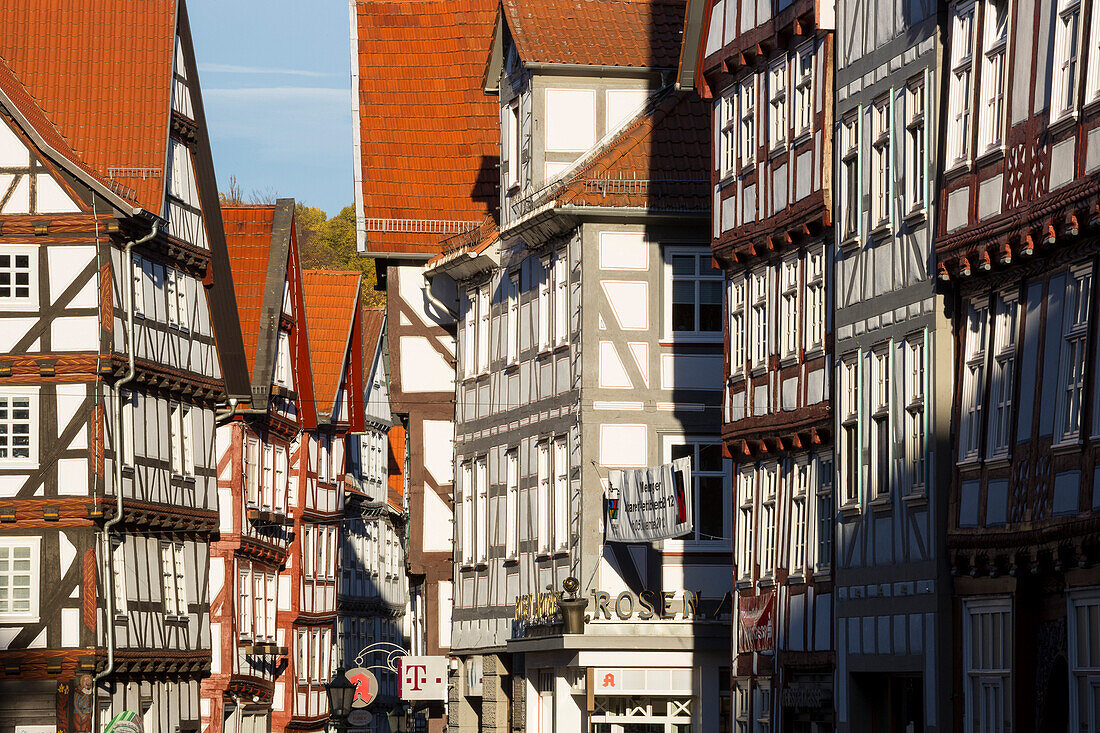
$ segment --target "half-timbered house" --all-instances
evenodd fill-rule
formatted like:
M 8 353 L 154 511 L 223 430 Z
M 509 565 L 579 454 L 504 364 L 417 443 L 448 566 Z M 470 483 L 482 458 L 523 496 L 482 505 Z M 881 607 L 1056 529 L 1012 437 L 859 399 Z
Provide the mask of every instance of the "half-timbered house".
M 423 272 L 425 262 L 441 251 L 440 239 L 478 226 L 497 209 L 499 108 L 481 92 L 480 83 L 495 18 L 497 0 L 351 0 L 355 134 L 356 228 L 359 253 L 373 256 L 387 294 L 390 394 L 394 414 L 407 431 L 409 535 L 408 542 L 413 650 L 423 655 L 445 654 L 451 645 L 453 498 L 453 455 L 455 315 L 445 304 L 454 302 L 454 291 L 442 281 L 427 286 Z M 441 733 L 444 722 L 444 706 L 436 704 L 427 709 L 429 733 Z
M 83 5 L 10 2 L 0 8 L 0 364 L 0 665 L 0 730 L 93 731 L 124 710 L 139 715 L 147 730 L 198 731 L 201 715 L 200 680 L 211 668 L 208 577 L 210 535 L 218 530 L 214 428 L 215 405 L 228 397 L 247 398 L 248 384 L 233 368 L 243 356 L 210 151 L 184 2 L 152 0 L 138 4 L 107 2 L 93 15 Z
M 955 726 L 955 730 L 1096 730 L 1100 714 L 1100 576 L 1096 535 L 1100 520 L 1100 475 L 1096 467 L 1100 422 L 1095 284 L 1100 218 L 1100 6 L 1078 0 L 1021 1 L 979 0 L 947 5 L 943 159 L 935 249 L 940 279 L 949 290 L 955 317 L 955 429 L 950 453 L 955 467 L 946 534 L 953 581 Z
M 233 402 L 217 416 L 219 536 L 210 550 L 210 625 L 213 654 L 210 677 L 202 682 L 203 697 L 208 699 L 209 711 L 204 711 L 204 728 L 209 731 L 261 733 L 271 730 L 271 713 L 286 703 L 288 641 L 286 630 L 277 623 L 279 617 L 297 611 L 290 594 L 291 576 L 279 573 L 287 563 L 296 497 L 292 488 L 290 459 L 303 430 L 313 428 L 313 414 L 299 408 L 300 399 L 312 397 L 313 382 L 305 332 L 303 287 L 294 224 L 294 200 L 282 199 L 272 206 L 235 206 L 222 209 L 249 378 L 252 386 L 250 401 Z
M 731 514 L 724 500 L 729 480 L 719 438 L 721 391 L 721 274 L 711 268 L 707 233 L 708 181 L 701 178 L 708 136 L 705 105 L 671 88 L 668 77 L 675 65 L 684 4 L 664 1 L 593 3 L 577 14 L 572 3 L 507 1 L 501 5 L 484 85 L 500 107 L 501 221 L 447 241 L 447 250 L 427 264 L 430 282 L 454 281 L 459 319 L 456 382 L 456 585 L 451 654 L 459 658 L 459 674 L 452 678 L 449 715 L 453 731 L 558 730 L 601 731 L 636 725 L 647 730 L 719 730 L 729 625 L 717 610 L 728 589 Z M 689 456 L 694 470 L 690 493 L 697 522 L 690 536 L 649 544 L 604 543 L 603 517 L 607 471 L 657 465 Z M 563 635 L 560 620 L 517 617 L 516 608 L 537 606 L 560 592 L 567 577 L 577 578 L 591 618 L 583 636 Z
M 732 701 L 736 725 L 762 729 L 826 731 L 833 725 L 834 634 L 833 521 L 834 514 L 831 396 L 833 205 L 833 2 L 815 0 L 745 3 L 730 0 L 691 1 L 688 8 L 678 81 L 711 102 L 712 253 L 725 274 L 723 436 L 725 450 L 735 463 L 735 487 L 726 500 L 735 510 L 733 583 L 740 624 L 734 646 Z
M 405 544 L 408 519 L 404 503 L 404 451 L 403 428 L 394 425 L 388 393 L 385 341 L 385 311 L 383 307 L 363 308 L 363 359 L 367 368 L 364 432 L 348 437 L 344 517 L 339 536 L 340 560 L 337 594 L 337 651 L 340 665 L 348 669 L 359 667 L 372 668 L 379 684 L 378 697 L 371 707 L 374 716 L 369 726 L 359 726 L 364 733 L 388 732 L 384 716 L 401 707 L 397 675 L 385 669 L 386 662 L 396 651 L 408 649 L 406 615 L 409 610 Z
M 322 730 L 328 718 L 328 703 L 324 685 L 332 679 L 334 662 L 339 532 L 343 518 L 346 459 L 345 444 L 349 433 L 364 430 L 364 379 L 362 365 L 361 275 L 357 272 L 307 270 L 303 271 L 303 314 L 312 385 L 308 388 L 299 381 L 298 409 L 304 413 L 305 427 L 291 447 L 288 504 L 293 521 L 293 537 L 279 584 L 289 598 L 286 611 L 277 614 L 277 633 L 282 633 L 289 651 L 285 672 L 284 699 L 272 703 L 273 729 Z
M 842 0 L 838 1 L 833 162 L 836 288 L 833 301 L 836 362 L 834 412 L 837 447 L 835 585 L 837 672 L 836 702 L 837 731 L 863 731 L 888 717 L 904 730 L 945 730 L 951 705 L 949 674 L 945 665 L 950 653 L 947 578 L 942 553 L 950 471 L 946 437 L 950 430 L 950 331 L 943 299 L 935 293 L 932 244 L 936 211 L 933 200 L 940 122 L 939 31 L 936 2 L 911 2 L 901 14 L 890 0 Z

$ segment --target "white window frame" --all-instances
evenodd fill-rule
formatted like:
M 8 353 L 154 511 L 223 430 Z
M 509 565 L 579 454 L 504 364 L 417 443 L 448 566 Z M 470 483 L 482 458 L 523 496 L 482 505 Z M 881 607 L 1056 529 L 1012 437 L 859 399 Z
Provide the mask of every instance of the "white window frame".
M 484 285 L 477 290 L 477 374 L 487 374 L 490 366 L 490 336 L 491 332 L 490 323 L 491 314 L 490 297 L 490 290 L 488 285 Z
M 521 186 L 521 142 L 519 97 L 504 105 L 503 113 L 504 131 L 504 164 L 505 192 L 508 193 Z
M 262 478 L 261 493 L 261 508 L 270 511 L 273 507 L 274 483 L 274 448 L 269 442 L 264 442 L 263 447 L 263 461 L 261 474 Z
M 746 303 L 748 287 L 748 278 L 742 273 L 736 273 L 727 282 L 727 299 L 729 311 L 729 324 L 728 328 L 729 342 L 729 370 L 730 376 L 736 378 L 743 377 L 746 372 L 747 352 L 746 348 L 747 322 Z
M 518 364 L 520 317 L 520 301 L 519 278 L 518 274 L 513 274 L 508 277 L 509 287 L 507 330 L 507 364 Z
M 666 340 L 689 341 L 721 341 L 722 335 L 721 314 L 723 307 L 721 300 L 721 292 L 724 273 L 712 266 L 712 254 L 709 248 L 686 246 L 665 246 L 664 251 L 664 262 L 665 296 L 664 301 L 665 323 L 663 331 Z M 674 330 L 674 291 L 677 283 L 690 282 L 694 290 L 694 301 L 693 330 Z M 716 321 L 718 327 L 714 330 L 702 330 L 704 304 L 716 308 L 719 315 Z M 674 273 L 673 258 L 688 257 L 693 258 L 695 270 L 691 275 Z M 718 287 L 719 303 L 703 304 L 704 284 L 709 283 Z
M 1090 32 L 1084 36 L 1089 39 L 1090 44 L 1087 50 L 1083 50 L 1082 55 L 1083 61 L 1088 64 L 1086 86 L 1085 105 L 1100 101 L 1100 8 L 1094 3 L 1091 12 L 1091 23 Z
M 1081 72 L 1083 32 L 1081 28 L 1083 0 L 1057 0 L 1058 4 L 1054 18 L 1055 30 L 1054 56 L 1051 68 L 1053 75 L 1051 90 L 1051 123 L 1076 117 L 1078 110 L 1078 95 Z
M 982 63 L 980 83 L 981 105 L 979 120 L 979 138 L 980 152 L 984 153 L 1002 148 L 1005 122 L 1007 75 L 1007 52 L 1010 18 L 1008 7 L 1010 0 L 999 0 L 1005 14 L 999 19 L 1003 22 L 998 25 L 998 0 L 985 0 L 983 9 L 984 19 L 982 37 Z
M 1016 351 L 1020 312 L 1018 292 L 1013 289 L 997 293 L 995 297 L 992 330 L 993 343 L 991 365 L 990 408 L 986 456 L 991 459 L 1007 458 L 1014 442 L 1012 429 L 1016 368 Z
M 800 340 L 799 327 L 801 322 L 799 297 L 800 293 L 800 269 L 801 261 L 794 255 L 783 260 L 780 265 L 780 290 L 779 294 L 780 310 L 780 322 L 779 327 L 780 335 L 781 359 L 787 359 L 797 357 Z
M 195 472 L 193 444 L 193 419 L 192 412 L 193 408 L 189 403 L 175 402 L 170 402 L 171 467 L 173 475 L 181 477 L 193 477 Z
M 775 577 L 776 562 L 778 499 L 781 468 L 777 460 L 761 462 L 759 471 L 760 493 L 760 513 L 758 533 L 760 544 L 759 559 L 761 579 L 771 579 Z
M 553 333 L 555 346 L 560 346 L 568 343 L 570 330 L 569 275 L 566 249 L 557 250 L 553 261 L 554 313 Z
M 461 557 L 463 566 L 469 567 L 474 564 L 475 554 L 473 531 L 473 495 L 474 491 L 473 460 L 461 463 L 460 503 L 461 509 L 460 536 Z
M 140 255 L 132 254 L 131 265 L 132 269 L 130 281 L 132 304 L 132 309 L 135 317 L 140 318 L 144 318 L 145 308 L 144 271 L 143 259 Z
M 812 133 L 815 101 L 814 96 L 814 83 L 816 46 L 815 41 L 810 41 L 799 49 L 796 53 L 794 67 L 795 106 L 794 125 L 796 139 Z
M 1070 591 L 1067 600 L 1068 609 L 1067 616 L 1070 681 L 1070 730 L 1085 733 L 1100 733 L 1100 676 L 1100 654 L 1093 656 L 1095 647 L 1091 641 L 1092 635 L 1100 635 L 1100 588 L 1093 587 Z M 1085 622 L 1085 631 L 1091 635 L 1089 640 L 1081 639 L 1080 620 Z M 1082 700 L 1083 689 L 1092 694 Z
M 286 514 L 287 509 L 288 487 L 288 462 L 287 449 L 283 446 L 275 446 L 274 451 L 274 498 L 273 507 L 275 511 Z
M 111 538 L 111 562 L 114 598 L 114 612 L 116 617 L 127 615 L 128 605 L 127 586 L 125 572 L 125 542 L 126 536 L 122 535 Z
M 1092 264 L 1072 268 L 1067 274 L 1066 294 L 1063 304 L 1063 324 L 1056 418 L 1054 438 L 1055 444 L 1079 443 L 1083 434 L 1084 397 L 1088 376 L 1088 339 L 1093 279 Z
M 121 438 L 122 452 L 121 459 L 124 466 L 134 466 L 135 460 L 135 409 L 138 393 L 132 390 L 120 390 L 119 397 L 121 405 Z
M 824 348 L 824 338 L 826 322 L 825 287 L 825 259 L 824 244 L 808 247 L 806 254 L 804 278 L 805 282 L 804 325 L 804 348 L 806 352 L 815 352 Z
M 843 479 L 841 502 L 841 507 L 859 506 L 860 501 L 861 467 L 861 434 L 859 422 L 861 388 L 859 374 L 860 355 L 848 356 L 840 362 L 840 381 L 841 394 L 839 415 L 841 422 L 839 446 L 839 474 Z
M 787 57 L 783 55 L 769 65 L 767 73 L 768 103 L 768 144 L 769 152 L 775 153 L 785 148 L 788 140 L 789 124 L 787 109 L 787 96 L 788 78 Z
M 0 293 L 9 288 L 7 295 L 0 294 L 0 310 L 11 311 L 30 311 L 39 309 L 38 275 L 38 264 L 39 252 L 37 248 L 16 247 L 5 245 L 0 254 L 0 279 L 7 277 L 8 283 L 0 283 Z M 26 283 L 21 283 L 21 274 L 26 276 Z M 27 290 L 25 295 L 20 291 L 24 286 Z
M 788 463 L 789 469 L 788 483 L 790 499 L 789 542 L 787 568 L 790 575 L 798 577 L 803 575 L 807 566 L 807 534 L 808 504 L 811 492 L 812 467 L 807 455 L 797 457 Z
M 923 495 L 927 493 L 928 471 L 928 426 L 926 416 L 927 345 L 924 332 L 909 338 L 904 344 L 905 372 L 905 430 L 908 492 L 912 495 Z
M 184 551 L 184 544 L 180 542 L 161 542 L 161 564 L 164 613 L 166 618 L 179 619 L 187 618 L 188 613 L 188 602 L 186 590 L 186 563 Z
M 8 561 L 7 569 L 0 572 L 0 577 L 4 578 L 4 583 L 10 595 L 7 600 L 9 604 L 15 600 L 12 596 L 15 585 L 15 578 L 29 575 L 28 586 L 28 606 L 26 610 L 14 611 L 10 610 L 0 611 L 0 621 L 6 622 L 35 623 L 39 622 L 41 585 L 41 537 L 29 536 L 0 537 L 0 548 L 7 549 Z M 14 567 L 16 549 L 28 549 L 28 573 L 17 572 Z
M 755 492 L 757 476 L 757 470 L 754 464 L 738 466 L 737 477 L 737 490 L 738 506 L 737 529 L 735 538 L 737 569 L 737 577 L 742 580 L 748 580 L 752 578 L 754 570 L 754 547 L 755 511 L 756 501 Z
M 551 478 L 551 472 L 550 439 L 542 439 L 537 444 L 537 486 L 536 491 L 537 551 L 539 555 L 549 555 L 551 548 L 550 486 Z
M 749 340 L 751 371 L 756 372 L 767 369 L 768 359 L 771 353 L 770 330 L 771 270 L 765 266 L 750 272 L 749 307 Z
M 747 681 L 736 683 L 733 688 L 733 692 L 731 717 L 735 727 L 735 733 L 750 733 L 750 683 Z
M 754 72 L 739 82 L 737 87 L 739 116 L 738 125 L 738 155 L 739 171 L 744 174 L 753 164 L 756 158 L 758 143 L 756 121 L 756 88 L 757 78 Z
M 519 487 L 518 483 L 519 472 L 518 452 L 515 448 L 506 452 L 505 460 L 506 480 L 505 523 L 505 560 L 514 560 L 518 558 Z
M 852 239 L 859 235 L 862 208 L 860 198 L 859 134 L 861 110 L 857 109 L 840 120 L 840 136 L 841 146 L 840 193 L 842 240 Z
M 772 715 L 772 691 L 769 683 L 758 679 L 753 689 L 753 733 L 771 733 L 772 729 L 771 719 Z
M 725 497 L 732 497 L 733 460 L 721 457 L 719 470 L 704 470 L 701 459 L 702 448 L 717 448 L 721 456 L 722 441 L 716 436 L 686 434 L 681 435 L 665 435 L 662 439 L 662 458 L 667 464 L 675 459 L 675 448 L 687 448 L 691 462 L 691 487 L 689 488 L 695 522 L 691 535 L 682 539 L 664 540 L 664 551 L 683 549 L 687 547 L 712 549 L 725 548 L 732 549 L 734 515 L 736 510 Z M 719 478 L 723 481 L 720 496 L 724 499 L 716 506 L 702 507 L 700 478 Z M 700 519 L 704 512 L 722 511 L 723 536 L 704 536 L 700 529 Z
M 477 354 L 476 347 L 476 335 L 477 313 L 476 309 L 477 297 L 476 289 L 465 291 L 463 307 L 463 376 L 467 378 L 474 376 L 477 372 L 476 363 Z
M 716 148 L 717 167 L 721 180 L 731 176 L 736 170 L 737 165 L 738 88 L 734 86 L 724 92 L 715 105 L 715 123 L 718 128 L 718 144 Z
M 893 435 L 894 426 L 891 417 L 891 408 L 893 387 L 891 375 L 892 371 L 891 348 L 887 346 L 871 352 L 871 374 L 872 380 L 868 390 L 870 398 L 870 441 L 870 495 L 872 500 L 886 500 L 890 498 L 893 473 L 892 469 Z
M 476 529 L 475 540 L 475 555 L 478 565 L 486 565 L 488 558 L 489 533 L 488 526 L 488 481 L 487 456 L 482 456 L 476 460 L 474 465 L 475 499 L 474 516 Z
M 548 351 L 551 345 L 551 307 L 550 303 L 551 297 L 551 264 L 549 256 L 537 260 L 539 264 L 539 275 L 537 296 L 538 300 L 537 309 L 537 326 L 538 346 L 539 354 Z
M 570 542 L 570 528 L 572 516 L 569 444 L 567 435 L 557 436 L 553 441 L 553 512 L 554 516 L 553 539 L 555 551 L 561 553 L 569 550 Z
M 815 557 L 814 566 L 815 572 L 823 572 L 828 570 L 832 563 L 833 534 L 835 526 L 836 502 L 833 488 L 835 480 L 834 461 L 833 453 L 814 454 L 811 460 L 812 473 L 811 482 L 816 494 L 814 508 L 815 524 Z
M 4 431 L 0 438 L 0 468 L 32 468 L 38 466 L 39 458 L 39 388 L 35 387 L 9 386 L 5 385 L 0 390 L 0 430 Z M 27 446 L 13 445 L 17 427 L 26 427 Z M 26 456 L 13 456 L 17 449 L 25 448 Z M 21 417 L 23 408 L 27 411 L 26 418 Z M 25 399 L 26 405 L 21 404 Z
M 947 163 L 949 167 L 969 163 L 973 112 L 974 76 L 974 52 L 977 34 L 976 5 L 974 0 L 966 0 L 955 5 L 951 21 L 951 40 L 947 137 L 948 144 Z
M 246 502 L 248 506 L 258 507 L 260 500 L 260 472 L 261 452 L 259 439 L 251 435 L 246 435 L 244 440 L 243 463 L 243 474 L 246 492 Z
M 889 97 L 881 97 L 872 104 L 869 111 L 872 123 L 871 138 L 872 169 L 871 174 L 871 212 L 873 227 L 877 229 L 890 223 L 892 201 L 892 183 L 891 106 Z
M 982 452 L 981 436 L 984 413 L 984 391 L 988 343 L 989 319 L 989 304 L 986 295 L 970 300 L 967 309 L 966 330 L 964 341 L 962 392 L 960 404 L 960 420 L 959 461 L 979 460 Z
M 923 75 L 909 81 L 906 87 L 905 96 L 906 124 L 906 211 L 911 214 L 921 211 L 925 208 L 926 197 L 927 151 L 927 124 L 926 120 L 927 88 L 925 77 Z
M 1013 729 L 1011 720 L 1014 697 L 1012 687 L 1012 667 L 1013 613 L 1011 599 L 1007 597 L 991 597 L 980 599 L 964 599 L 963 604 L 963 637 L 964 729 L 976 733 L 997 733 Z M 991 620 L 988 630 L 993 630 L 993 617 L 1000 616 L 1001 636 L 1005 643 L 1000 650 L 1000 660 L 993 658 L 986 660 L 974 658 L 975 645 L 973 620 L 977 616 L 989 616 Z M 985 702 L 974 699 L 976 688 L 988 693 L 1001 689 L 1002 708 L 1000 721 L 990 721 L 976 714 L 976 708 Z M 1002 663 L 995 667 L 997 661 Z
M 237 580 L 237 590 L 238 606 L 237 610 L 238 638 L 244 640 L 252 640 L 254 631 L 254 623 L 253 602 L 254 598 L 253 579 L 250 563 L 243 561 L 238 565 Z

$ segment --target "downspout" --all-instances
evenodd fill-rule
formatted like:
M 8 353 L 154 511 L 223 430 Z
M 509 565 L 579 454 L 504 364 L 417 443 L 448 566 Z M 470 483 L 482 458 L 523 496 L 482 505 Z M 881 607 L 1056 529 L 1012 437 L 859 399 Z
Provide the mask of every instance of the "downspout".
M 107 580 L 112 577 L 110 529 L 121 521 L 123 515 L 122 460 L 121 388 L 133 380 L 136 373 L 134 342 L 134 318 L 133 265 L 132 250 L 135 245 L 147 242 L 154 238 L 160 226 L 154 221 L 148 234 L 140 239 L 127 241 L 124 251 L 124 268 L 127 275 L 127 285 L 124 290 L 127 314 L 126 323 L 126 346 L 128 353 L 128 368 L 126 374 L 114 384 L 112 394 L 114 429 L 113 451 L 114 459 L 114 481 L 116 508 L 114 516 L 105 523 L 103 529 L 103 587 L 107 605 L 105 622 L 107 635 L 107 665 L 103 672 L 97 674 L 93 680 L 93 685 L 114 672 L 114 605 L 114 583 Z

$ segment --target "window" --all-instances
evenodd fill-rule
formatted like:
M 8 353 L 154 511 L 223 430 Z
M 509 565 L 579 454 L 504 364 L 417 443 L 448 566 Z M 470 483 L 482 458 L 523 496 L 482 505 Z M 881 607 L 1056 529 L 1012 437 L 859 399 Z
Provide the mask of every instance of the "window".
M 461 497 L 461 533 L 460 537 L 462 561 L 463 565 L 469 566 L 473 564 L 475 553 L 473 543 L 473 493 L 474 489 L 473 468 L 472 462 L 462 463 L 460 491 Z
M 1088 78 L 1085 101 L 1089 103 L 1100 99 L 1100 13 L 1094 7 L 1091 13 L 1091 31 L 1084 36 L 1089 45 L 1086 61 L 1088 65 Z
M 519 512 L 518 507 L 519 503 L 518 472 L 518 454 L 516 450 L 511 450 L 506 453 L 506 495 L 505 518 L 505 553 L 506 559 L 513 559 L 517 557 L 518 548 L 517 543 Z
M 799 282 L 798 272 L 799 268 L 799 261 L 793 257 L 782 262 L 781 267 L 780 311 L 781 321 L 779 325 L 781 339 L 782 357 L 796 356 L 799 342 L 799 312 L 798 308 Z
M 559 345 L 567 343 L 570 323 L 569 292 L 569 282 L 566 255 L 565 250 L 561 250 L 556 255 L 553 266 L 554 280 L 554 342 Z
M 243 639 L 251 639 L 253 631 L 253 613 L 252 604 L 253 598 L 252 577 L 250 565 L 242 563 L 239 572 L 239 578 L 238 595 L 239 599 L 238 616 L 238 636 Z
M 984 300 L 972 300 L 968 307 L 967 328 L 965 337 L 963 373 L 963 390 L 961 400 L 961 423 L 959 456 L 961 460 L 980 457 L 983 399 L 988 321 L 988 306 Z
M 768 268 L 761 268 L 751 274 L 751 285 L 750 334 L 751 364 L 753 370 L 767 368 L 767 358 L 770 353 L 768 338 L 768 306 L 769 302 L 768 283 Z
M 746 350 L 745 346 L 746 330 L 745 303 L 747 281 L 743 276 L 737 275 L 727 283 L 730 314 L 729 335 L 729 359 L 730 375 L 736 377 L 744 374 L 746 366 Z
M 810 248 L 806 255 L 805 274 L 806 285 L 805 322 L 804 344 L 807 351 L 821 349 L 824 345 L 825 319 L 825 258 L 823 245 Z
M 843 236 L 849 238 L 857 236 L 859 229 L 860 206 L 859 197 L 859 149 L 858 145 L 859 115 L 858 109 L 855 114 L 847 116 L 841 123 L 842 156 L 840 188 L 842 207 Z
M 486 564 L 488 556 L 488 480 L 487 459 L 483 456 L 475 463 L 475 509 L 476 535 L 475 539 L 476 551 L 476 557 L 478 564 Z
M 507 360 L 509 364 L 515 364 L 518 360 L 518 353 L 520 322 L 519 312 L 520 302 L 519 280 L 516 274 L 509 278 L 508 316 L 507 321 Z
M 280 446 L 275 448 L 274 483 L 274 509 L 281 513 L 285 513 L 287 506 L 287 457 L 286 448 Z
M 263 509 L 268 510 L 272 509 L 273 503 L 273 495 L 274 483 L 273 479 L 274 463 L 274 453 L 273 446 L 268 443 L 264 443 L 263 448 L 262 483 L 261 492 L 261 505 Z
M 828 569 L 831 564 L 834 523 L 834 470 L 832 454 L 816 455 L 812 458 L 813 474 L 813 482 L 816 487 L 817 555 L 814 568 L 819 571 Z
M 537 447 L 537 518 L 537 548 L 539 554 L 549 554 L 551 542 L 550 537 L 551 527 L 550 504 L 550 441 L 540 441 Z
M 259 442 L 257 438 L 249 436 L 247 440 L 244 458 L 245 463 L 244 472 L 247 494 L 247 503 L 252 506 L 259 506 L 259 472 L 260 453 Z
M 840 402 L 841 434 L 840 474 L 843 484 L 843 505 L 856 505 L 859 500 L 860 451 L 859 416 L 859 357 L 853 357 L 841 364 L 841 398 Z
M 814 101 L 813 96 L 814 48 L 812 43 L 798 52 L 795 69 L 795 114 L 794 123 L 796 137 L 810 133 L 812 129 Z
M 476 374 L 476 340 L 475 331 L 477 319 L 476 308 L 477 296 L 476 291 L 472 290 L 465 293 L 463 304 L 464 319 L 463 324 L 463 372 L 465 377 L 470 377 Z
M 921 494 L 925 492 L 927 479 L 926 466 L 927 445 L 925 415 L 925 341 L 924 334 L 918 334 L 905 343 L 906 372 L 905 404 L 907 477 L 910 494 Z
M 321 435 L 316 439 L 317 457 L 317 477 L 320 482 L 328 483 L 329 479 L 329 459 L 331 455 L 331 436 L 325 435 Z
M 926 132 L 926 87 L 924 78 L 920 77 L 910 82 L 906 89 L 906 169 L 905 174 L 907 211 L 912 212 L 923 209 L 925 202 L 927 141 Z
M 977 733 L 999 733 L 1013 729 L 1012 720 L 1011 670 L 1012 666 L 1012 624 L 1011 603 L 1010 599 L 964 600 L 963 607 L 963 649 L 965 676 L 965 730 Z
M 750 733 L 750 725 L 749 684 L 747 683 L 739 683 L 734 686 L 733 705 L 734 703 L 733 717 L 736 733 Z
M 755 84 L 756 80 L 754 75 L 750 75 L 740 83 L 739 88 L 739 160 L 742 171 L 747 167 L 751 165 L 755 158 L 756 146 L 755 106 L 756 100 Z
M 135 392 L 127 390 L 121 390 L 119 396 L 121 404 L 121 429 L 122 461 L 124 466 L 133 466 L 135 457 L 134 450 L 135 431 L 134 414 L 137 397 Z
M 135 316 L 141 316 L 145 311 L 145 297 L 143 269 L 143 258 L 135 254 L 132 257 L 131 283 L 132 291 L 132 303 Z M 2 257 L 0 257 L 0 272 L 2 272 Z M 0 283 L 2 283 L 2 275 L 0 275 Z
M 716 102 L 715 117 L 718 128 L 717 168 L 723 178 L 734 172 L 735 164 L 737 133 L 737 96 L 735 90 L 730 90 Z
M 966 161 L 969 157 L 969 145 L 971 130 L 973 55 L 975 31 L 975 4 L 968 1 L 956 5 L 951 27 L 951 71 L 949 81 L 949 107 L 947 136 L 948 142 L 948 162 L 952 164 Z
M 550 299 L 551 295 L 550 284 L 550 258 L 539 260 L 538 303 L 537 314 L 538 342 L 539 350 L 543 351 L 548 349 L 550 345 L 550 321 L 551 317 L 550 308 Z
M 790 546 L 788 564 L 788 570 L 793 575 L 801 575 L 804 571 L 806 563 L 806 531 L 807 501 L 809 494 L 811 467 L 807 459 L 803 457 L 793 461 L 790 465 L 789 485 L 791 494 L 790 513 Z
M 1008 0 L 988 0 L 984 10 L 985 18 L 983 34 L 983 54 L 981 84 L 980 141 L 984 151 L 1000 147 L 1003 141 L 1005 103 L 1007 43 L 1008 33 Z
M 1055 441 L 1059 442 L 1076 440 L 1080 437 L 1083 395 L 1086 377 L 1087 345 L 1091 296 L 1091 269 L 1087 267 L 1070 272 L 1067 277 L 1067 286 L 1063 308 L 1063 337 L 1057 418 Z
M 671 281 L 666 281 L 671 292 L 671 301 L 668 313 L 670 319 L 672 335 L 677 338 L 694 337 L 713 338 L 722 334 L 722 273 L 712 267 L 710 252 L 671 247 L 666 250 L 667 260 L 666 275 Z
M 1055 32 L 1055 51 L 1053 67 L 1054 76 L 1051 117 L 1052 121 L 1063 118 L 1075 112 L 1077 105 L 1077 88 L 1079 71 L 1081 0 L 1058 0 L 1058 9 Z
M 1015 292 L 999 293 L 996 298 L 993 331 L 993 350 L 990 403 L 991 411 L 988 435 L 988 447 L 987 454 L 990 458 L 1007 456 L 1011 443 L 1011 428 L 1015 370 L 1014 366 L 1018 320 L 1018 298 Z
M 38 619 L 39 609 L 40 538 L 35 537 L 8 537 L 0 539 L 0 619 L 34 621 Z
M 1069 599 L 1068 629 L 1069 633 L 1069 658 L 1071 674 L 1070 699 L 1071 731 L 1083 733 L 1100 733 L 1100 594 L 1094 589 L 1072 593 Z
M 521 167 L 520 154 L 520 122 L 519 103 L 518 99 L 505 106 L 504 113 L 504 165 L 505 187 L 506 191 L 520 186 L 520 171 Z
M 483 286 L 478 290 L 477 321 L 477 364 L 479 373 L 485 373 L 489 370 L 490 350 L 490 318 L 491 314 L 489 292 L 488 286 Z
M 768 73 L 768 95 L 769 129 L 768 144 L 770 150 L 775 150 L 785 145 L 787 138 L 788 123 L 787 116 L 787 70 L 786 59 L 782 58 L 770 67 Z
M 166 268 L 166 301 L 169 326 L 187 331 L 189 322 L 189 316 L 187 308 L 187 278 L 184 273 L 173 268 Z
M 890 121 L 891 113 L 889 99 L 884 98 L 875 102 L 871 109 L 872 125 L 872 149 L 873 169 L 871 182 L 872 218 L 876 227 L 886 224 L 890 219 L 891 189 L 891 146 L 890 142 L 891 130 Z
M 771 701 L 772 699 L 770 687 L 767 683 L 758 683 L 754 691 L 753 713 L 754 711 L 754 725 L 753 729 L 754 733 L 771 733 L 771 726 L 770 721 L 771 715 Z
M 114 601 L 115 616 L 125 615 L 127 611 L 127 588 L 125 572 L 125 536 L 111 540 L 111 561 L 113 581 Z M 4 548 L 0 548 L 1 554 Z
M 754 465 L 747 465 L 741 467 L 737 474 L 738 520 L 736 543 L 736 554 L 738 569 L 737 577 L 744 579 L 751 578 L 753 570 L 753 543 L 755 488 L 756 471 Z
M 760 478 L 761 483 L 760 492 L 761 511 L 760 522 L 760 550 L 759 557 L 761 578 L 772 578 L 775 567 L 776 516 L 776 501 L 779 467 L 776 462 L 761 463 Z
M 694 525 L 693 534 L 683 538 L 688 540 L 728 542 L 731 538 L 732 526 L 731 509 L 727 498 L 730 486 L 726 477 L 732 474 L 732 462 L 722 457 L 722 444 L 711 440 L 675 437 L 667 440 L 666 457 L 673 460 L 685 457 L 691 459 L 691 478 L 690 495 L 693 506 Z
M 309 668 L 308 661 L 310 657 L 308 649 L 308 635 L 309 631 L 306 629 L 297 629 L 295 661 L 296 659 L 296 675 L 298 684 L 304 684 L 308 683 L 309 677 Z
M 32 417 L 32 397 L 9 393 L 0 396 L 0 461 L 15 463 L 23 463 L 33 461 L 37 456 L 37 442 L 33 437 L 35 433 Z
M 172 402 L 170 408 L 171 467 L 174 475 L 190 477 L 194 475 L 193 436 L 193 423 L 191 415 L 191 406 L 183 403 Z
M 280 330 L 277 337 L 277 349 L 274 381 L 278 384 L 284 386 L 290 386 L 289 377 L 289 351 L 288 336 L 285 331 Z
M 18 303 L 21 301 L 30 302 L 32 293 L 30 263 L 30 254 L 0 254 L 0 301 L 6 301 Z
M 166 616 L 181 618 L 187 616 L 187 603 L 185 577 L 184 545 L 180 543 L 162 543 L 161 547 L 163 591 L 164 595 L 164 611 Z
M 872 382 L 870 386 L 871 404 L 871 469 L 870 473 L 872 498 L 888 498 L 890 494 L 891 474 L 891 435 L 892 427 L 890 418 L 891 368 L 889 351 L 884 350 L 872 354 Z

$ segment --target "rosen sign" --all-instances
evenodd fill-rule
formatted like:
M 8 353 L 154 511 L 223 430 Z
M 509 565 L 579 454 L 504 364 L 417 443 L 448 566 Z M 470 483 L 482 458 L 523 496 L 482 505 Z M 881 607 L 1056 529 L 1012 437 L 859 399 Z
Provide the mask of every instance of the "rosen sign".
M 774 649 L 774 595 L 771 591 L 753 597 L 739 596 L 738 605 L 738 652 L 770 651 Z

